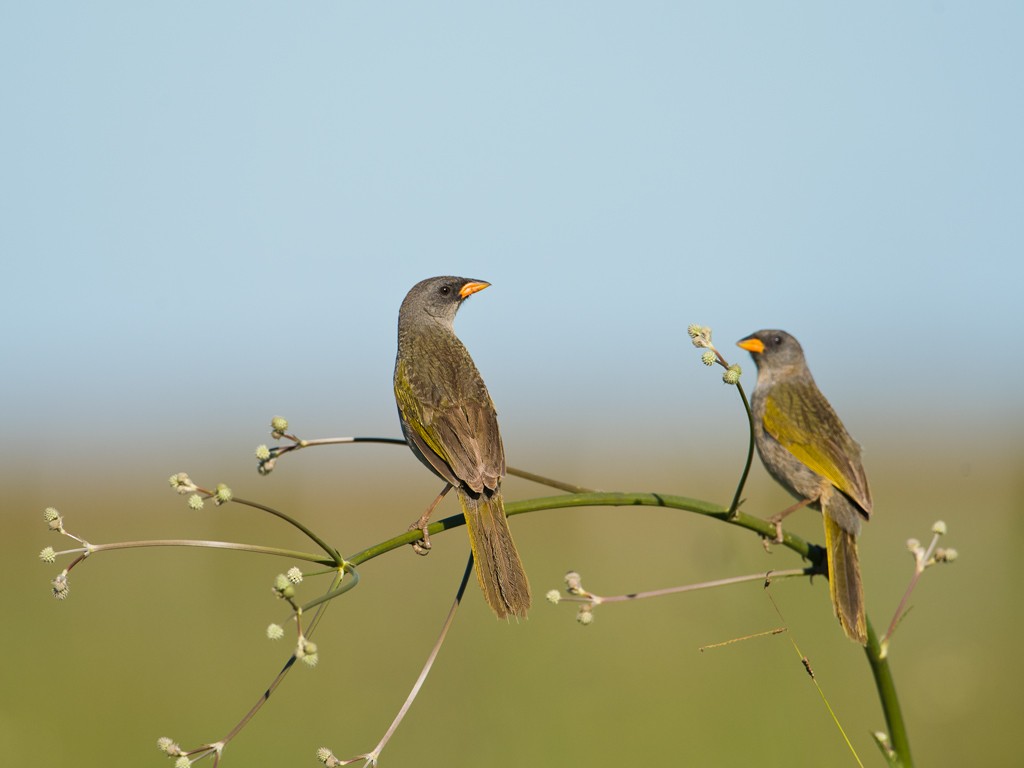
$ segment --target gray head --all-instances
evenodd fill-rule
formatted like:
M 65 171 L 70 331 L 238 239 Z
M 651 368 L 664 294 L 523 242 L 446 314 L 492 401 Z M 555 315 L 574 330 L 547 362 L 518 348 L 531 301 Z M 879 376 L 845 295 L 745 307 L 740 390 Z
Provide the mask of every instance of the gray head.
M 738 346 L 749 351 L 759 371 L 764 368 L 774 371 L 779 371 L 789 368 L 807 368 L 803 351 L 798 341 L 791 335 L 785 331 L 774 329 L 766 329 L 755 332 L 737 342 Z
M 407 294 L 402 304 L 400 312 L 400 323 L 426 317 L 434 318 L 449 325 L 453 323 L 456 314 L 463 301 L 471 295 L 489 286 L 488 282 L 455 276 L 437 276 L 420 281 Z

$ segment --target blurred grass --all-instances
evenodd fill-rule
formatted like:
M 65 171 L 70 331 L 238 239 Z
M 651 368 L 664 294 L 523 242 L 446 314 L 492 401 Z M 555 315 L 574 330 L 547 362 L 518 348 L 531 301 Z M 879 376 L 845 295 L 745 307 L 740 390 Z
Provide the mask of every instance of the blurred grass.
M 607 595 L 800 565 L 788 551 L 765 552 L 757 539 L 729 526 L 668 509 L 626 508 L 542 512 L 516 517 L 512 525 L 535 591 L 535 606 L 527 622 L 495 622 L 474 584 L 424 690 L 383 757 L 389 765 L 610 765 L 622 763 L 787 766 L 854 764 L 789 641 L 796 639 L 866 765 L 882 764 L 869 734 L 884 725 L 863 652 L 844 639 L 832 616 L 824 581 L 785 580 L 771 587 L 790 632 L 700 653 L 698 647 L 779 626 L 780 621 L 759 583 L 600 608 L 591 627 L 577 625 L 572 604 L 550 605 L 542 598 L 571 568 L 582 572 L 587 589 Z M 234 505 L 192 513 L 143 459 L 120 456 L 117 488 L 93 466 L 62 474 L 53 466 L 7 466 L 2 568 L 8 586 L 4 627 L 0 738 L 8 765 L 40 762 L 163 764 L 154 742 L 165 734 L 188 746 L 221 737 L 253 703 L 287 657 L 288 645 L 264 639 L 265 624 L 287 616 L 269 592 L 273 576 L 289 564 L 240 553 L 153 549 L 99 555 L 72 571 L 70 599 L 59 604 L 49 596 L 48 581 L 62 566 L 33 563 L 39 548 L 60 545 L 41 523 L 43 506 L 59 506 L 70 530 L 96 542 L 162 536 L 233 539 L 305 548 L 299 537 L 266 517 Z M 1013 557 L 1024 536 L 1020 511 L 1022 454 L 1013 440 L 967 456 L 916 445 L 912 451 L 871 450 L 868 464 L 878 513 L 861 540 L 869 612 L 883 632 L 911 574 L 908 537 L 927 540 L 933 520 L 945 519 L 959 561 L 926 572 L 892 647 L 891 658 L 918 765 L 981 764 L 1014 754 L 1021 615 Z M 461 528 L 438 538 L 428 559 L 400 550 L 363 566 L 361 586 L 334 604 L 320 630 L 321 664 L 314 670 L 297 667 L 266 708 L 227 750 L 227 764 L 314 764 L 313 750 L 324 743 L 344 757 L 372 748 L 400 705 L 439 630 L 469 549 Z M 202 483 L 230 482 L 236 494 L 285 508 L 320 529 L 347 554 L 402 531 L 436 492 L 436 483 L 401 448 L 352 447 L 311 451 L 286 459 L 269 479 L 256 478 L 252 460 L 205 456 L 162 472 L 187 469 Z M 670 446 L 646 445 L 608 461 L 515 456 L 517 466 L 609 490 L 657 490 L 726 502 L 739 469 L 734 454 L 704 454 L 681 468 Z M 790 503 L 757 466 L 746 493 L 746 512 L 767 515 Z M 820 519 L 809 511 L 791 517 L 793 530 L 820 542 Z M 544 488 L 510 477 L 507 498 L 549 494 Z M 458 508 L 446 499 L 443 515 Z

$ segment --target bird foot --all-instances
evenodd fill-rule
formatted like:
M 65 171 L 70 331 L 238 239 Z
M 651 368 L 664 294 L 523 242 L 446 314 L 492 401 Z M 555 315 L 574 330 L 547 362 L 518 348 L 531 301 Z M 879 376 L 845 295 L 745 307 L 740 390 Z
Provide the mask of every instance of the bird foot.
M 784 542 L 784 536 L 782 526 L 782 516 L 776 515 L 767 521 L 774 526 L 775 532 L 775 537 L 771 540 L 775 543 L 780 544 Z
M 423 556 L 428 555 L 432 547 L 427 527 L 427 523 L 418 520 L 409 526 L 409 530 L 419 530 L 422 534 L 422 539 L 410 543 L 417 554 Z

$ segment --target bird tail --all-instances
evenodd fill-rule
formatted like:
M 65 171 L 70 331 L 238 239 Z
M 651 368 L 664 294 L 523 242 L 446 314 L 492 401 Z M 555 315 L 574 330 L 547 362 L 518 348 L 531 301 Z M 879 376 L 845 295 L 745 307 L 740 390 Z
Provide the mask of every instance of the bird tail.
M 488 603 L 500 619 L 508 616 L 525 617 L 531 601 L 529 583 L 507 522 L 500 488 L 492 492 L 486 491 L 478 496 L 460 489 L 459 497 L 466 520 L 479 583 Z
M 829 513 L 827 509 L 823 509 L 823 514 L 828 562 L 828 576 L 830 592 L 835 612 L 846 635 L 863 646 L 867 641 L 866 617 L 856 538 L 854 534 L 843 529 Z

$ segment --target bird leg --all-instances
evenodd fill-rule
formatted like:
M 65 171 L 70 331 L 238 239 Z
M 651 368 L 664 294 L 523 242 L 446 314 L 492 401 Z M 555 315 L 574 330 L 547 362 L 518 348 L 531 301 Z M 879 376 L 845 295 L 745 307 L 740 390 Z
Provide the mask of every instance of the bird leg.
M 420 555 L 428 555 L 431 548 L 430 538 L 428 532 L 429 519 L 435 508 L 453 487 L 451 484 L 446 484 L 444 488 L 437 496 L 424 513 L 419 519 L 409 526 L 409 530 L 420 530 L 422 534 L 422 540 L 411 542 L 416 553 Z
M 799 502 L 785 509 L 768 519 L 768 521 L 774 525 L 776 533 L 774 540 L 775 543 L 783 543 L 783 533 L 781 525 L 783 519 L 792 513 L 816 501 L 813 499 L 804 499 Z

